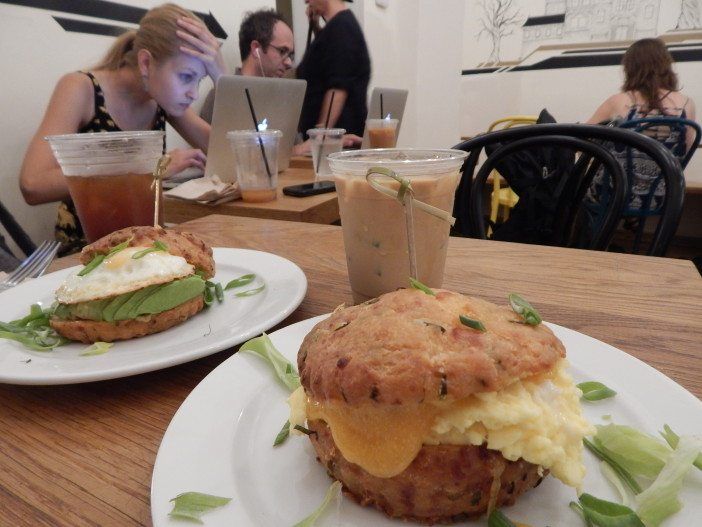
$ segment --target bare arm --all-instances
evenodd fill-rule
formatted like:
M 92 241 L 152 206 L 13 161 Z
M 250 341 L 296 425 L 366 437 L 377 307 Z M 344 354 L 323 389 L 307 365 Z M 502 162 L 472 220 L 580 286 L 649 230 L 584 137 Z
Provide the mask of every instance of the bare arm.
M 318 118 L 318 123 L 325 127 L 328 112 L 332 97 L 332 93 L 334 93 L 334 97 L 333 104 L 329 118 L 329 122 L 327 127 L 331 128 L 335 126 L 340 116 L 348 96 L 348 92 L 346 90 L 336 89 L 330 89 L 325 93 L 322 104 L 320 114 Z
M 188 143 L 194 147 L 199 149 L 206 153 L 208 145 L 211 126 L 194 112 L 192 108 L 188 108 L 182 116 L 174 117 L 172 116 L 168 118 L 169 122 Z
M 28 146 L 20 172 L 20 188 L 26 202 L 31 205 L 35 205 L 69 198 L 68 188 L 62 172 L 48 144 L 43 138 L 48 135 L 59 134 L 76 133 L 82 125 L 92 117 L 93 98 L 91 80 L 79 73 L 71 73 L 62 77 L 57 84 L 51 97 L 40 126 Z

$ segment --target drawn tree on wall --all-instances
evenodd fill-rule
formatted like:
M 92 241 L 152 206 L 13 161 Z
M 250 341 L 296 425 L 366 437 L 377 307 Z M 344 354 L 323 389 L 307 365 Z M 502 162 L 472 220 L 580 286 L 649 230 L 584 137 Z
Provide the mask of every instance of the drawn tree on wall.
M 681 11 L 677 22 L 676 29 L 685 29 L 700 28 L 700 13 L 699 0 L 681 0 Z
M 479 3 L 482 13 L 480 20 L 481 29 L 477 36 L 478 40 L 482 35 L 486 35 L 491 39 L 492 48 L 488 61 L 494 63 L 500 61 L 500 50 L 502 39 L 507 36 L 513 34 L 513 28 L 518 22 L 521 16 L 519 11 L 514 5 L 513 0 L 481 0 Z

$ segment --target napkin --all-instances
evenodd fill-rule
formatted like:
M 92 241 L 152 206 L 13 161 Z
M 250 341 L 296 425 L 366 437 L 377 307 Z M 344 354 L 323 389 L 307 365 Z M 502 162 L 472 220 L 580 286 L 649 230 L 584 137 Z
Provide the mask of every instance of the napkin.
M 165 196 L 177 198 L 209 205 L 215 205 L 237 199 L 241 197 L 241 193 L 239 187 L 238 182 L 224 182 L 216 175 L 190 180 L 170 190 L 163 192 Z

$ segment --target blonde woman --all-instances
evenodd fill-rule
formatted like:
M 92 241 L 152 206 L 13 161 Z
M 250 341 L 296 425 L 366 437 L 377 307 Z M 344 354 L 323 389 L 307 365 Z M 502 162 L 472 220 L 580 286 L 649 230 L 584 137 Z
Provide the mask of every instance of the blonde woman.
M 29 144 L 20 173 L 20 188 L 27 203 L 31 205 L 61 200 L 57 225 L 57 238 L 64 243 L 63 253 L 81 247 L 82 231 L 71 202 L 66 181 L 44 137 L 53 134 L 130 130 L 164 130 L 167 121 L 195 148 L 173 150 L 166 177 L 189 167 L 204 168 L 206 148 L 211 127 L 189 107 L 198 96 L 198 82 L 207 75 L 215 82 L 226 72 L 218 41 L 207 29 L 203 22 L 191 12 L 173 4 L 164 4 L 147 12 L 140 22 L 139 29 L 120 35 L 101 62 L 88 70 L 66 74 L 57 83 L 39 128 Z

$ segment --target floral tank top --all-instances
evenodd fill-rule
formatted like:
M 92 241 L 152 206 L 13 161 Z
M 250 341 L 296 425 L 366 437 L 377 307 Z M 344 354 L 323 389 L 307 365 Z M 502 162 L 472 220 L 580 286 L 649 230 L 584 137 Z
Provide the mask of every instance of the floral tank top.
M 77 252 L 87 243 L 72 200 L 67 200 L 59 203 L 58 212 L 55 228 L 55 239 L 61 243 L 58 253 L 61 256 Z M 106 132 L 122 131 L 107 111 L 104 94 L 98 81 L 91 72 L 81 72 L 88 76 L 92 81 L 94 93 L 94 116 L 89 122 L 79 129 L 77 133 Z M 159 105 L 156 111 L 152 130 L 165 131 L 166 113 Z

